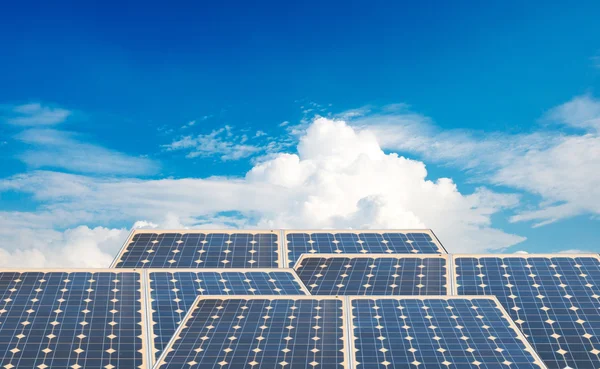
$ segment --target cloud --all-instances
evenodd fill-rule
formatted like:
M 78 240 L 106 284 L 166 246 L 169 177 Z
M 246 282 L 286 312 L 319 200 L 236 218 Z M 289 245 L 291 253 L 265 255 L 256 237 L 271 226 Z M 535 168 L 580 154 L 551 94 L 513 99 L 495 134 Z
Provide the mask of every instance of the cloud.
M 18 156 L 22 161 L 32 168 L 45 168 L 62 169 L 79 173 L 144 175 L 155 173 L 158 169 L 158 165 L 150 159 L 132 156 L 79 140 L 77 135 L 73 133 L 46 128 L 32 128 L 19 133 L 15 138 L 28 145 L 28 149 Z
M 245 144 L 247 137 L 243 135 L 234 135 L 230 126 L 225 126 L 208 134 L 193 136 L 191 135 L 185 136 L 163 147 L 170 151 L 183 150 L 188 151 L 186 157 L 190 158 L 203 157 L 211 157 L 215 156 L 224 161 L 233 160 L 237 160 L 251 156 L 263 150 L 256 145 Z
M 536 209 L 519 211 L 511 220 L 515 222 L 522 221 L 534 221 L 537 227 L 562 219 L 583 214 L 600 214 L 600 119 L 600 101 L 588 95 L 583 95 L 550 110 L 541 119 L 545 122 L 552 122 L 579 129 L 580 133 L 566 133 L 542 129 L 530 133 L 518 134 L 508 134 L 497 132 L 486 133 L 461 130 L 441 130 L 435 126 L 430 118 L 404 110 L 390 112 L 380 112 L 355 119 L 351 123 L 357 128 L 374 132 L 380 145 L 386 149 L 418 155 L 425 160 L 456 166 L 469 172 L 472 181 L 516 188 L 540 196 L 542 200 Z
M 20 126 L 49 126 L 58 124 L 64 122 L 68 117 L 72 115 L 71 111 L 66 109 L 48 106 L 44 106 L 39 103 L 28 103 L 30 104 L 18 105 L 6 105 L 0 106 L 0 113 L 4 121 L 10 124 Z
M 100 227 L 91 229 L 86 226 L 81 226 L 61 232 L 48 229 L 29 228 L 9 229 L 0 225 L 0 232 L 3 246 L 0 250 L 0 267 L 21 267 L 26 268 L 49 267 L 72 267 L 85 268 L 108 267 L 119 249 L 126 239 L 129 232 L 124 229 L 111 229 Z M 9 248 L 5 245 L 19 245 L 18 248 Z
M 598 100 L 589 95 L 584 95 L 576 97 L 565 103 L 552 109 L 545 114 L 544 119 L 550 121 L 554 121 L 559 123 L 563 123 L 570 126 L 585 129 L 592 129 L 596 131 L 600 131 L 600 100 Z
M 374 133 L 367 130 L 356 130 L 342 121 L 319 118 L 312 123 L 300 139 L 296 154 L 282 153 L 255 165 L 244 177 L 225 178 L 221 177 L 145 180 L 132 178 L 94 178 L 89 176 L 43 171 L 20 174 L 0 181 L 0 192 L 11 191 L 30 196 L 41 205 L 35 213 L 6 213 L 3 223 L 13 229 L 19 229 L 18 224 L 38 224 L 39 229 L 72 228 L 82 224 L 102 224 L 106 225 L 133 224 L 138 227 L 172 227 L 309 228 L 433 228 L 451 252 L 480 252 L 488 250 L 501 250 L 525 239 L 492 227 L 491 216 L 518 204 L 518 196 L 511 194 L 499 194 L 482 187 L 469 194 L 462 194 L 452 180 L 447 178 L 429 179 L 424 163 L 383 151 Z M 15 243 L 1 243 L 0 247 L 9 250 Z

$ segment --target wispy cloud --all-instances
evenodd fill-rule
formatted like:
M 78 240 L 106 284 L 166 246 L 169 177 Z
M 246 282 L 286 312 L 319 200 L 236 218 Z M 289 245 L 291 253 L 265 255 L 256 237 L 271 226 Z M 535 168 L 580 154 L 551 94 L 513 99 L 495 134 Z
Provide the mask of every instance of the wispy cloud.
M 251 157 L 255 158 L 281 151 L 285 146 L 281 143 L 288 141 L 281 137 L 269 137 L 267 133 L 260 130 L 256 131 L 254 135 L 250 136 L 248 134 L 237 132 L 232 126 L 226 125 L 221 128 L 214 130 L 207 134 L 191 135 L 187 135 L 179 138 L 169 144 L 162 146 L 169 151 L 183 151 L 187 152 L 186 157 L 191 158 L 203 157 L 202 158 L 216 157 L 223 161 L 238 160 Z M 277 139 L 282 139 L 283 141 L 278 143 Z
M 4 121 L 10 124 L 20 126 L 49 126 L 59 124 L 65 121 L 68 117 L 72 115 L 72 111 L 62 108 L 42 105 L 39 103 L 28 103 L 30 104 L 16 105 L 4 105 L 0 106 L 0 113 Z
M 430 118 L 405 110 L 389 113 L 383 111 L 350 120 L 354 125 L 374 132 L 383 147 L 405 153 L 416 154 L 429 161 L 453 165 L 470 172 L 472 180 L 520 189 L 541 196 L 543 200 L 535 210 L 520 211 L 510 220 L 515 221 L 533 221 L 539 226 L 580 214 L 600 214 L 600 100 L 585 94 L 552 109 L 542 117 L 542 121 L 553 122 L 580 129 L 581 133 L 566 134 L 541 127 L 536 131 L 524 134 L 509 134 L 498 132 L 476 132 L 464 130 L 440 130 Z
M 16 139 L 26 144 L 29 148 L 18 157 L 31 168 L 41 168 L 62 169 L 74 172 L 94 174 L 143 175 L 155 173 L 158 169 L 158 165 L 150 159 L 132 156 L 82 141 L 75 133 L 49 129 L 32 128 L 17 134 Z

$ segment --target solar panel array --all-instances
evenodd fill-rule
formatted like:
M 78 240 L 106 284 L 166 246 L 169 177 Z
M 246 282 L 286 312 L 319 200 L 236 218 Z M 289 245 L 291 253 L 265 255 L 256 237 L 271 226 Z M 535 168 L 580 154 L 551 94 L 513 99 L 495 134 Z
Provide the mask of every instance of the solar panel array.
M 548 368 L 600 369 L 600 282 L 600 260 L 597 256 L 581 257 L 557 256 L 546 257 L 532 256 L 501 256 L 459 257 L 455 258 L 457 285 L 457 293 L 463 295 L 493 295 L 497 297 L 530 341 Z
M 307 231 L 280 231 L 134 230 L 109 269 L 49 270 L 0 270 L 0 369 L 108 369 L 193 368 L 293 368 L 435 368 L 512 369 L 517 368 L 600 369 L 600 255 L 475 255 L 449 256 L 431 230 Z
M 162 271 L 158 269 L 151 269 L 149 273 L 149 284 L 151 299 L 152 322 L 151 327 L 153 331 L 155 352 L 157 354 L 163 350 L 197 296 L 202 295 L 306 295 L 304 287 L 293 272 L 283 269 L 268 271 L 233 271 L 229 269 L 219 271 L 195 270 L 176 270 Z
M 176 338 L 158 361 L 157 368 L 171 369 L 190 368 L 312 368 L 344 368 L 347 361 L 344 356 L 348 351 L 344 346 L 344 324 L 341 299 L 329 298 L 272 298 L 255 297 L 249 298 L 214 299 L 198 299 L 187 318 L 176 333 Z
M 351 298 L 352 310 L 352 340 L 356 357 L 355 364 L 367 369 L 374 368 L 500 368 L 541 369 L 543 365 L 495 300 L 490 299 L 458 298 L 454 297 L 444 298 L 429 297 L 422 299 L 405 297 L 369 299 Z
M 446 254 L 446 251 L 431 231 L 409 231 L 399 232 L 383 231 L 379 232 L 373 231 L 346 231 L 328 232 L 324 231 L 304 232 L 287 231 L 285 235 L 287 248 L 286 252 L 290 264 L 295 263 L 302 254 L 315 254 L 319 253 L 332 254 Z
M 40 369 L 67 368 L 75 369 L 98 368 L 112 369 L 117 368 L 144 368 L 143 345 L 144 340 L 140 274 L 132 271 L 120 271 L 72 272 L 60 271 L 0 272 L 0 367 L 5 369 L 36 368 Z
M 382 255 L 366 255 L 341 256 L 335 255 L 304 255 L 299 261 L 296 270 L 300 278 L 312 295 L 447 295 L 447 262 L 445 256 L 417 257 Z
M 188 233 L 178 233 L 166 232 L 160 233 L 140 232 L 133 235 L 115 263 L 115 267 L 156 268 L 273 268 L 279 266 L 279 257 L 278 234 L 271 232 L 241 233 L 205 233 L 188 231 Z

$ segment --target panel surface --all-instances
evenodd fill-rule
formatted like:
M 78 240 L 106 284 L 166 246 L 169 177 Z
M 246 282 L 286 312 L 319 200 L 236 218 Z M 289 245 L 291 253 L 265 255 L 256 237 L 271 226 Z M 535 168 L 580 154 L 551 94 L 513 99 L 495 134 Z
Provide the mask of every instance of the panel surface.
M 372 255 L 336 256 L 304 255 L 300 260 L 296 268 L 298 274 L 312 295 L 447 295 L 447 265 L 445 256 L 419 257 L 408 257 L 384 255 Z
M 525 340 L 520 338 L 515 326 L 502 310 L 495 299 L 437 298 L 382 298 L 378 299 L 351 299 L 354 343 L 356 351 L 354 363 L 357 367 L 366 369 L 407 368 L 440 368 L 507 369 L 511 368 L 526 369 L 539 369 L 544 367 L 535 356 Z
M 282 269 L 270 272 L 258 271 L 241 272 L 237 271 L 179 271 L 165 271 L 149 270 L 152 307 L 153 332 L 155 336 L 154 345 L 157 355 L 161 352 L 170 339 L 179 324 L 198 295 L 306 295 L 306 293 L 292 270 Z
M 354 232 L 346 231 L 333 231 L 329 232 L 317 231 L 313 232 L 303 231 L 285 231 L 287 250 L 287 256 L 291 266 L 299 259 L 300 255 L 305 253 L 310 254 L 320 253 L 335 254 L 366 254 L 370 253 L 383 254 L 401 253 L 406 254 L 446 254 L 445 250 L 430 231 L 423 230 L 419 231 L 358 231 Z
M 274 232 L 258 232 L 254 233 L 238 231 L 232 232 L 221 231 L 212 233 L 197 231 L 191 231 L 187 233 L 135 231 L 118 257 L 114 265 L 116 267 L 135 268 L 270 268 L 279 266 L 278 233 Z
M 344 351 L 348 351 L 344 344 L 343 300 L 331 298 L 306 297 L 298 298 L 264 299 L 266 298 L 198 299 L 192 309 L 191 314 L 184 322 L 176 334 L 179 338 L 171 342 L 160 359 L 157 368 L 169 369 L 194 368 L 210 369 L 241 368 L 337 368 L 342 369 L 345 364 Z
M 495 257 L 485 257 L 456 257 L 455 262 L 457 277 L 457 290 L 459 294 L 478 295 L 495 295 L 526 335 L 547 366 L 553 369 L 563 368 L 592 369 L 600 368 L 600 270 L 600 263 L 597 257 L 537 257 L 533 255 L 526 257 L 513 256 Z
M 141 325 L 143 309 L 141 300 L 140 283 L 140 273 L 122 270 L 113 272 L 96 272 L 78 271 L 74 272 L 0 271 L 0 367 L 6 369 L 46 369 L 83 369 L 87 368 L 124 369 L 145 367 L 143 356 L 144 350 L 143 341 L 144 333 Z

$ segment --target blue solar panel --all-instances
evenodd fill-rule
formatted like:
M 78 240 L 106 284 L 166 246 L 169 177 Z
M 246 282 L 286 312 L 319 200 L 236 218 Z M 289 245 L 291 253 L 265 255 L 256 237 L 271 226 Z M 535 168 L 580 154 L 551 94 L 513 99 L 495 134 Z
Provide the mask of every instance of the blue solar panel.
M 199 368 L 205 369 L 240 368 L 304 368 L 308 369 L 321 368 L 344 368 L 344 337 L 342 311 L 342 301 L 338 299 L 296 298 L 277 299 L 254 298 L 244 299 L 200 299 L 196 301 L 190 316 L 184 323 L 176 334 L 180 338 L 172 341 L 156 367 L 164 369 Z
M 600 260 L 596 257 L 546 257 L 534 256 L 520 257 L 516 256 L 492 257 L 457 257 L 455 261 L 456 266 L 458 295 L 495 295 L 503 305 L 528 338 L 548 368 L 555 369 L 561 368 L 600 369 L 600 287 L 597 283 L 600 279 Z
M 296 268 L 298 274 L 312 295 L 446 295 L 447 275 L 446 258 L 442 256 L 422 257 L 408 257 L 383 255 L 375 256 L 333 256 L 305 255 L 300 259 L 299 264 Z
M 283 270 L 270 272 L 256 271 L 241 272 L 235 271 L 212 272 L 204 271 L 150 271 L 150 282 L 152 305 L 153 332 L 155 336 L 154 343 L 157 355 L 162 351 L 198 295 L 306 295 L 292 271 L 287 271 Z
M 4 369 L 81 369 L 89 368 L 120 369 L 142 367 L 144 363 L 142 348 L 142 312 L 139 273 L 126 271 L 114 272 L 99 271 L 95 272 L 78 271 L 74 272 L 40 272 L 28 271 L 20 272 L 0 272 L 0 367 Z
M 115 264 L 115 267 L 130 268 L 247 268 L 268 268 L 277 267 L 279 263 L 278 233 L 147 233 L 143 232 L 134 234 Z
M 412 298 L 352 299 L 352 320 L 355 351 L 355 365 L 360 368 L 368 369 L 393 368 L 442 368 L 507 369 L 511 368 L 526 369 L 540 369 L 541 365 L 536 359 L 524 339 L 519 339 L 517 330 L 493 299 L 441 298 L 430 298 L 421 299 Z
M 286 238 L 288 259 L 292 266 L 303 253 L 312 254 L 318 253 L 337 254 L 392 254 L 396 253 L 411 254 L 446 254 L 446 252 L 428 232 L 411 231 L 406 233 L 398 232 L 364 232 L 360 233 L 340 232 L 335 233 L 321 232 L 306 233 L 298 232 L 286 232 Z

